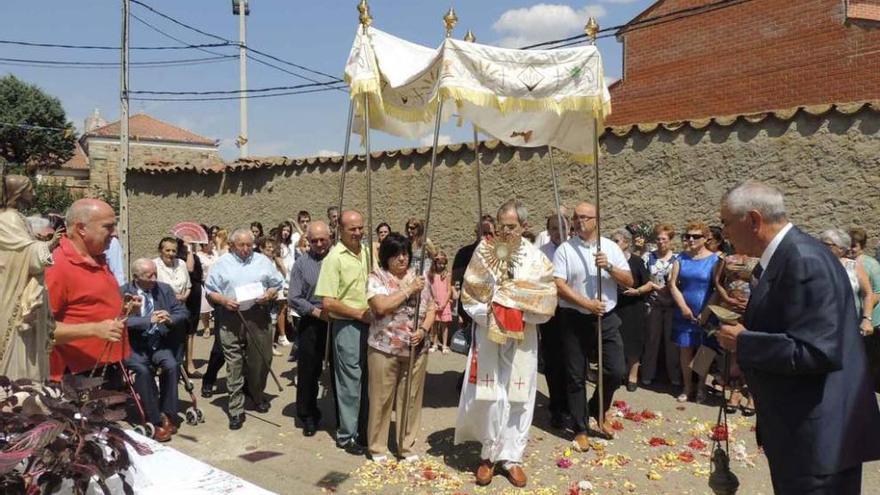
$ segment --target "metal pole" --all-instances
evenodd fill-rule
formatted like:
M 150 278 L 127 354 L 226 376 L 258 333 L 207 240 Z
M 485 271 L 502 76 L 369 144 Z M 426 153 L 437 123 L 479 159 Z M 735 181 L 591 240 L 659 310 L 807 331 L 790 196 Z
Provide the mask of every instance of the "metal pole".
M 238 141 L 240 145 L 240 157 L 245 158 L 249 155 L 248 148 L 248 101 L 246 92 L 247 90 L 247 61 L 246 38 L 246 15 L 249 7 L 248 0 L 238 0 L 239 4 L 239 29 L 240 41 L 239 45 L 240 71 L 240 133 Z
M 367 251 L 368 271 L 372 270 L 373 264 L 373 255 L 372 251 L 373 245 L 372 201 L 371 172 L 370 122 L 369 117 L 369 101 L 368 94 L 364 93 L 364 135 L 365 153 L 366 175 L 366 183 L 367 189 L 366 193 L 367 201 L 367 232 L 368 242 Z
M 553 158 L 552 147 L 548 145 L 548 154 L 551 172 L 555 206 L 557 214 L 558 224 L 560 232 L 560 236 L 563 242 L 568 239 L 568 229 L 565 229 L 565 225 L 562 212 L 561 211 L 561 204 L 558 186 L 558 179 Z
M 437 111 L 435 120 L 428 195 L 427 199 L 424 234 L 424 238 L 428 239 L 437 159 L 437 151 L 443 104 L 442 97 L 438 97 Z M 398 449 L 402 448 L 403 441 L 408 424 L 409 403 L 412 387 L 412 376 L 416 350 L 416 346 L 410 345 L 410 351 L 408 361 L 408 370 L 405 380 L 406 394 L 404 398 L 403 417 L 398 417 Z M 416 294 L 415 309 L 413 317 L 413 328 L 415 331 L 418 327 L 421 302 L 421 294 Z M 416 276 L 420 276 L 424 273 L 425 255 L 420 260 Z M 424 345 L 424 339 L 421 344 Z
M 478 222 L 477 223 L 477 242 L 479 242 L 482 237 L 482 225 L 483 209 L 481 179 L 481 160 L 479 150 L 478 132 L 476 127 L 474 124 L 473 129 L 475 162 L 476 183 L 477 189 Z
M 345 179 L 348 162 L 352 128 L 355 108 L 353 101 L 350 101 L 346 131 L 346 137 L 344 147 L 344 151 L 341 168 L 338 202 L 338 210 L 339 218 L 341 221 L 341 215 L 344 197 Z M 324 366 L 329 365 L 330 349 L 330 345 L 332 337 L 332 321 L 327 321 L 327 336 L 325 343 L 324 358 L 322 362 Z M 337 240 L 339 239 L 339 221 L 337 221 L 334 234 Z
M 119 218 L 118 227 L 125 275 L 126 279 L 130 279 L 130 261 L 129 216 L 127 186 L 127 170 L 130 156 L 129 141 L 129 56 L 130 0 L 122 0 L 122 29 L 121 80 L 120 103 L 121 107 L 120 128 L 120 159 L 118 167 L 119 183 Z
M 601 252 L 601 220 L 599 174 L 599 162 L 598 121 L 594 119 L 593 128 L 593 157 L 595 192 L 596 222 L 597 242 L 597 254 Z M 604 383 L 603 360 L 603 317 L 601 313 L 597 317 L 598 374 L 597 379 L 599 406 L 599 429 L 604 432 L 604 423 L 605 419 L 603 381 Z M 597 295 L 601 301 L 602 296 L 602 274 L 597 271 Z

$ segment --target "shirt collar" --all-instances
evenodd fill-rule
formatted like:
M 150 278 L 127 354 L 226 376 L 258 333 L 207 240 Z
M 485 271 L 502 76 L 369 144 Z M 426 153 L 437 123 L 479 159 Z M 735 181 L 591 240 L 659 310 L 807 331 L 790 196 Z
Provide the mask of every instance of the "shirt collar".
M 72 264 L 83 265 L 94 268 L 100 268 L 106 265 L 106 258 L 104 254 L 102 254 L 88 258 L 80 254 L 76 247 L 70 239 L 66 237 L 61 237 L 59 247 L 68 261 L 72 263 Z
M 774 237 L 765 249 L 760 258 L 760 263 L 764 271 L 768 267 L 772 257 L 785 236 L 793 226 L 792 222 L 788 222 Z

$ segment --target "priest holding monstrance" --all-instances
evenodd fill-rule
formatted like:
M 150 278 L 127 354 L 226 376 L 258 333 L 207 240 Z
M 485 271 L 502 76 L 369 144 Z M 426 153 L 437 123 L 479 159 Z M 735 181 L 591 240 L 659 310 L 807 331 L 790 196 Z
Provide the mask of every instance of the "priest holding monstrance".
M 543 253 L 521 237 L 527 218 L 527 210 L 519 201 L 509 200 L 499 210 L 497 216 L 497 236 L 490 240 L 482 240 L 476 250 L 465 273 L 462 300 L 464 308 L 477 324 L 460 400 L 454 443 L 475 440 L 482 443 L 481 460 L 476 473 L 477 485 L 489 485 L 497 467 L 517 487 L 525 486 L 527 479 L 521 464 L 532 420 L 536 395 L 538 344 L 536 325 L 547 321 L 554 313 L 556 306 L 556 290 L 553 279 L 553 266 Z

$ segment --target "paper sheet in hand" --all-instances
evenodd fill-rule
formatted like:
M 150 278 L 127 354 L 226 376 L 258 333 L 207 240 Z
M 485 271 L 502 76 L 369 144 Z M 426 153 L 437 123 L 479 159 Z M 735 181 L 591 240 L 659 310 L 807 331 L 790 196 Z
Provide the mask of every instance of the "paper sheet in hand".
M 235 294 L 236 300 L 239 304 L 239 310 L 244 311 L 250 309 L 254 304 L 256 299 L 260 298 L 265 293 L 261 283 L 256 282 L 240 286 L 235 288 Z

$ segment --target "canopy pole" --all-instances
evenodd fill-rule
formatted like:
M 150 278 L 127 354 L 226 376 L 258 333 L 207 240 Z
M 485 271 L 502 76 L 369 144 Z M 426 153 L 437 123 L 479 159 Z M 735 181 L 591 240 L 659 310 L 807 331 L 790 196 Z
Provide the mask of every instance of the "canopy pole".
M 437 109 L 435 119 L 429 184 L 424 227 L 424 243 L 428 240 L 437 160 L 437 152 L 443 106 L 443 98 L 438 89 L 437 94 Z M 412 390 L 412 376 L 415 358 L 416 347 L 411 342 L 408 360 L 408 369 L 405 379 L 406 394 L 404 398 L 403 417 L 398 417 L 398 449 L 404 449 L 403 441 L 408 427 L 408 420 Z M 458 20 L 453 8 L 451 7 L 443 19 L 446 29 L 446 38 L 451 37 L 454 27 Z M 419 329 L 419 316 L 421 304 L 421 293 L 416 295 L 412 327 L 414 332 Z M 416 277 L 423 277 L 426 256 L 427 252 L 425 243 L 423 244 L 421 257 Z M 419 347 L 425 344 L 424 338 Z
M 604 379 L 603 356 L 603 314 L 598 314 L 596 327 L 597 331 L 598 367 L 597 380 L 599 409 L 597 417 L 599 431 L 604 433 L 605 414 L 604 405 Z M 592 135 L 593 149 L 592 154 L 594 170 L 596 221 L 597 243 L 597 254 L 601 253 L 601 222 L 599 172 L 598 120 L 594 118 Z M 590 17 L 585 27 L 585 32 L 590 39 L 591 45 L 595 46 L 599 25 L 594 17 Z M 602 300 L 602 275 L 597 269 L 597 297 Z M 600 85 L 605 83 L 599 80 Z
M 478 216 L 476 240 L 478 243 L 482 236 L 483 201 L 482 200 L 481 169 L 481 159 L 479 149 L 478 130 L 474 124 L 473 129 L 474 149 L 475 167 L 477 194 L 477 206 Z
M 481 160 L 479 150 L 478 130 L 475 124 L 472 126 L 473 130 L 474 156 L 476 180 L 477 192 L 477 205 L 478 219 L 477 226 L 476 241 L 479 242 L 482 236 L 482 229 L 483 207 L 482 197 L 481 174 Z M 472 43 L 476 41 L 476 35 L 469 29 L 463 39 L 466 42 Z
M 372 202 L 371 171 L 372 170 L 371 161 L 370 130 L 369 107 L 369 101 L 367 93 L 364 93 L 364 123 L 366 176 L 366 185 L 367 189 L 366 193 L 367 207 L 367 236 L 368 240 L 367 247 L 367 253 L 368 271 L 372 270 L 373 266 L 373 241 Z
M 349 108 L 344 147 L 339 184 L 338 204 L 338 218 L 334 233 L 335 239 L 339 241 L 339 226 L 341 218 L 344 196 L 346 172 L 348 165 L 352 128 L 355 108 L 354 101 L 351 99 Z M 325 342 L 324 358 L 322 363 L 325 367 L 330 365 L 330 348 L 332 336 L 332 321 L 327 321 L 327 335 Z
M 564 215 L 562 214 L 560 196 L 558 185 L 558 178 L 553 158 L 552 146 L 548 145 L 548 155 L 550 166 L 556 211 L 561 240 L 564 241 L 568 240 L 568 229 L 565 229 Z
M 437 151 L 443 104 L 442 98 L 438 98 L 437 114 L 435 120 L 428 195 L 427 199 L 424 234 L 424 240 L 428 239 L 434 187 L 437 158 Z M 398 427 L 398 449 L 403 448 L 403 442 L 408 424 L 408 418 L 412 386 L 412 376 L 417 346 L 411 344 L 408 360 L 408 371 L 405 378 L 406 382 L 406 394 L 404 398 L 403 417 L 398 419 L 398 424 L 402 426 Z M 421 293 L 416 294 L 412 328 L 414 332 L 419 328 L 419 317 L 421 302 Z M 421 277 L 424 272 L 426 254 L 425 247 L 423 247 L 423 255 L 420 260 L 416 277 Z M 425 344 L 425 340 L 430 336 L 426 335 L 419 347 Z

